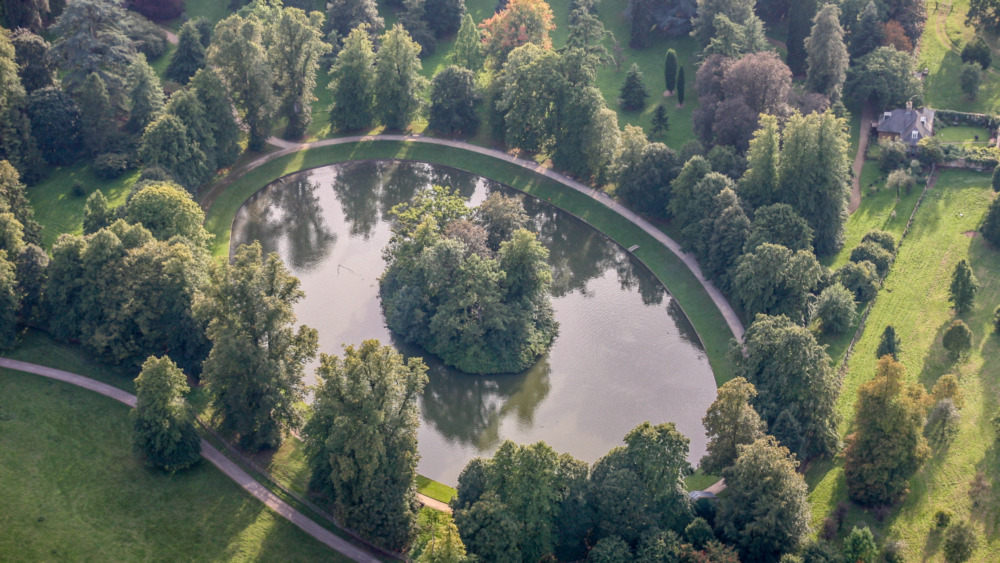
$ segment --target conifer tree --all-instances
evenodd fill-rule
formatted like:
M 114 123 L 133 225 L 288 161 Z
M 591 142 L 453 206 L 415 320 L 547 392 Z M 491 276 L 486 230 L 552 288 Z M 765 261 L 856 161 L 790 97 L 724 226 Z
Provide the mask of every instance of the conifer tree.
M 214 154 L 216 167 L 223 168 L 229 166 L 235 162 L 242 150 L 239 144 L 241 132 L 234 116 L 232 106 L 226 94 L 225 88 L 218 74 L 213 69 L 201 69 L 194 76 L 190 83 L 203 107 L 204 111 L 215 147 Z
M 626 76 L 626 78 L 620 92 L 620 98 L 622 107 L 627 110 L 634 111 L 643 108 L 649 95 L 648 91 L 644 83 L 643 75 L 637 64 L 633 63 Z
M 103 80 L 97 73 L 91 73 L 84 82 L 77 96 L 79 106 L 86 109 L 80 115 L 80 127 L 84 149 L 90 154 L 95 155 L 105 152 L 113 135 L 116 133 L 114 109 L 108 92 Z
M 851 59 L 857 59 L 869 53 L 881 45 L 884 33 L 882 24 L 874 1 L 869 1 L 859 16 L 858 22 L 853 28 L 851 41 L 849 47 Z
M 807 76 L 807 85 L 810 90 L 826 95 L 835 101 L 839 99 L 846 75 L 849 59 L 844 39 L 844 31 L 840 23 L 840 10 L 836 4 L 825 4 L 817 14 L 809 36 L 805 41 L 808 65 Z
M 979 288 L 979 284 L 967 260 L 963 258 L 959 261 L 954 270 L 950 287 L 949 300 L 953 303 L 956 313 L 961 314 L 970 310 L 974 302 L 975 295 Z
M 332 93 L 333 102 L 330 108 L 330 121 L 334 128 L 346 131 L 366 128 L 371 126 L 374 120 L 374 108 L 375 96 L 374 83 L 375 79 L 374 52 L 367 30 L 363 27 L 358 27 L 350 33 L 337 56 L 331 71 L 331 79 L 328 87 Z
M 485 58 L 483 51 L 481 32 L 470 14 L 464 14 L 452 54 L 452 62 L 456 65 L 477 72 L 482 68 Z
M 988 209 L 987 213 L 979 230 L 984 239 L 996 247 L 1000 247 L 1000 197 L 994 197 L 994 198 Z
M 667 51 L 665 61 L 664 72 L 665 84 L 666 90 L 672 93 L 676 87 L 678 68 L 678 61 L 676 51 L 672 48 Z
M 159 79 L 142 54 L 137 54 L 128 70 L 128 85 L 130 105 L 129 112 L 129 118 L 125 128 L 132 132 L 141 132 L 158 116 L 164 105 L 164 94 Z
M 178 46 L 165 72 L 166 77 L 181 84 L 187 84 L 197 71 L 205 66 L 206 51 L 201 41 L 201 34 L 193 20 L 184 23 L 178 34 Z
M 185 399 L 189 389 L 185 374 L 167 355 L 160 358 L 150 356 L 143 365 L 142 370 L 135 381 L 136 391 L 136 407 L 129 412 L 133 422 L 133 444 L 136 451 L 143 456 L 149 465 L 169 471 L 184 469 L 194 464 L 200 457 L 200 439 L 195 428 L 193 418 Z
M 655 135 L 665 133 L 669 130 L 669 118 L 666 109 L 663 105 L 658 105 L 654 113 L 652 120 L 652 133 Z
M 420 73 L 422 65 L 419 59 L 420 46 L 411 39 L 401 24 L 397 24 L 383 35 L 380 42 L 381 46 L 376 57 L 375 86 L 375 104 L 374 108 L 376 119 L 388 129 L 402 130 L 408 126 L 421 106 L 422 94 L 428 82 Z
M 191 135 L 186 126 L 175 115 L 163 114 L 148 126 L 143 134 L 138 155 L 147 166 L 159 166 L 171 174 L 180 184 L 193 193 L 197 193 L 198 187 L 208 179 L 208 170 L 205 155 Z
M 213 134 L 213 128 L 206 114 L 204 105 L 199 99 L 195 90 L 185 89 L 176 92 L 172 95 L 167 105 L 165 112 L 178 118 L 185 127 L 191 139 L 203 153 L 206 179 L 218 169 L 216 140 Z
M 810 28 L 817 11 L 817 5 L 816 0 L 798 0 L 789 3 L 788 22 L 788 35 L 786 41 L 787 51 L 786 62 L 794 75 L 800 75 L 806 71 L 806 60 L 807 56 L 805 42 L 810 32 Z
M 779 199 L 777 191 L 781 156 L 779 148 L 780 144 L 780 138 L 777 117 L 765 114 L 760 116 L 760 125 L 750 142 L 747 157 L 747 169 L 738 183 L 738 192 L 741 198 L 755 210 L 776 203 Z

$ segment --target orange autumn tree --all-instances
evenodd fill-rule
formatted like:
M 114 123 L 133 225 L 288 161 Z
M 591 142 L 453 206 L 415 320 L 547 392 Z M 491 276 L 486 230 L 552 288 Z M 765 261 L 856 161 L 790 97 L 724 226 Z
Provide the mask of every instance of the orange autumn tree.
M 479 25 L 483 32 L 483 40 L 484 52 L 498 69 L 506 60 L 509 53 L 516 48 L 527 43 L 533 43 L 549 50 L 552 46 L 549 32 L 555 29 L 552 8 L 543 0 L 511 0 L 505 8 Z
M 913 47 L 912 42 L 906 34 L 904 29 L 900 23 L 895 20 L 889 20 L 883 27 L 883 46 L 892 46 L 899 51 L 906 52 L 913 52 Z

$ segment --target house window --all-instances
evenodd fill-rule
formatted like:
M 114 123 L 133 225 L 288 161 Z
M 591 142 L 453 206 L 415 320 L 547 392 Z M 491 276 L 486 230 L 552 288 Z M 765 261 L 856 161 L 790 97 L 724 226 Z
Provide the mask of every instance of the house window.
M 916 131 L 912 131 L 911 134 L 911 139 L 916 140 L 918 137 L 918 132 Z
M 920 119 L 921 124 L 926 124 L 927 120 L 927 118 L 923 116 Z

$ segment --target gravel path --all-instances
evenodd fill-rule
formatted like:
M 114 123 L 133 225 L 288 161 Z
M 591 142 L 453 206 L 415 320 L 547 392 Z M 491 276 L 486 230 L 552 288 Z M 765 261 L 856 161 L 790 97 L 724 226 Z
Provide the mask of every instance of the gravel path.
M 586 195 L 630 221 L 678 256 L 694 275 L 722 314 L 729 328 L 737 339 L 743 340 L 744 328 L 736 312 L 718 288 L 705 277 L 695 257 L 683 251 L 682 246 L 639 215 L 619 203 L 600 190 L 586 185 L 532 161 L 516 157 L 499 150 L 479 146 L 460 141 L 413 135 L 391 134 L 352 136 L 328 139 L 310 143 L 296 143 L 273 137 L 268 142 L 281 150 L 264 155 L 235 171 L 218 183 L 204 198 L 203 207 L 207 212 L 217 195 L 235 179 L 274 159 L 303 150 L 350 143 L 381 141 L 402 141 L 452 147 L 488 156 L 514 164 L 542 175 Z
M 334 534 L 306 516 L 277 496 L 243 470 L 212 445 L 203 439 L 201 443 L 201 452 L 204 457 L 254 497 L 308 534 L 332 549 L 355 561 L 365 563 L 377 563 L 381 561 L 373 555 Z M 34 374 L 72 384 L 102 394 L 134 408 L 137 398 L 128 392 L 95 380 L 76 374 L 44 366 L 4 358 L 0 358 L 0 367 Z
M 875 107 L 869 102 L 865 102 L 862 109 L 860 128 L 859 143 L 855 159 L 853 165 L 853 171 L 852 186 L 849 203 L 849 212 L 853 214 L 859 208 L 861 201 L 861 194 L 860 179 L 865 159 L 865 154 L 869 139 L 868 130 L 872 121 L 875 119 Z

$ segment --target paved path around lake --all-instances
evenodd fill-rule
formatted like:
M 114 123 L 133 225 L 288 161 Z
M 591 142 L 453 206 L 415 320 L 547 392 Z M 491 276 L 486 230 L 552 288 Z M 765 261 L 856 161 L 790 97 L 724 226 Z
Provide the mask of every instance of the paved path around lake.
M 221 471 L 254 497 L 308 534 L 329 547 L 354 561 L 365 563 L 379 563 L 379 559 L 365 550 L 334 534 L 300 512 L 270 491 L 203 438 L 201 444 L 201 454 Z M 0 367 L 33 374 L 65 382 L 104 395 L 132 407 L 136 405 L 136 397 L 128 392 L 84 376 L 40 365 L 0 357 Z
M 207 212 L 217 195 L 235 179 L 260 166 L 275 159 L 304 150 L 329 146 L 362 142 L 386 141 L 409 142 L 445 146 L 468 151 L 498 159 L 532 171 L 551 179 L 588 196 L 636 225 L 680 258 L 700 283 L 724 318 L 731 331 L 739 341 L 743 338 L 744 328 L 738 315 L 720 290 L 705 277 L 694 255 L 683 251 L 681 245 L 636 213 L 616 201 L 601 190 L 591 187 L 532 161 L 513 156 L 502 151 L 455 140 L 404 134 L 380 134 L 351 136 L 327 139 L 309 143 L 296 143 L 273 137 L 268 142 L 281 150 L 263 155 L 234 171 L 220 181 L 205 196 L 202 206 Z

